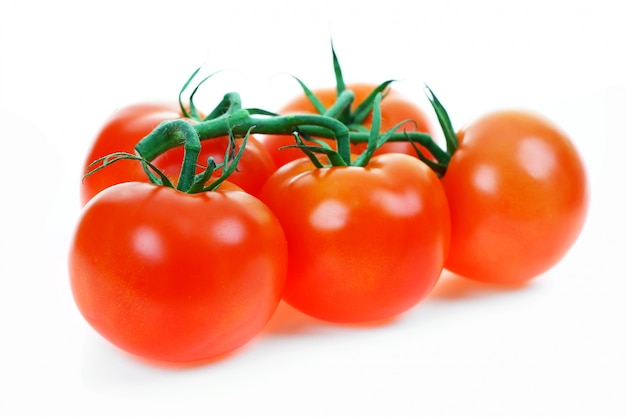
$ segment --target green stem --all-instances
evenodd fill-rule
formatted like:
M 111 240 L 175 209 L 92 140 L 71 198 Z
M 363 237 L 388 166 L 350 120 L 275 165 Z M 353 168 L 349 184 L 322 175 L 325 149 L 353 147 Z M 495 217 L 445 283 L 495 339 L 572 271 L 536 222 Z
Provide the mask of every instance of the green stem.
M 236 112 L 242 109 L 241 99 L 238 93 L 231 92 L 226 94 L 222 100 L 210 114 L 206 116 L 204 120 L 210 120 L 215 119 L 221 116 L 225 116 Z
M 201 141 L 227 135 L 231 132 L 237 137 L 243 137 L 252 129 L 253 133 L 272 134 L 292 134 L 295 130 L 299 129 L 313 136 L 336 138 L 337 142 L 347 144 L 347 157 L 349 158 L 350 133 L 347 127 L 338 120 L 321 115 L 309 114 L 296 114 L 266 118 L 251 117 L 247 110 L 238 110 L 230 114 L 225 114 L 214 119 L 192 125 L 183 120 L 165 121 L 139 142 L 135 147 L 136 152 L 150 162 L 163 153 L 171 149 L 185 144 L 183 133 L 177 130 L 182 129 L 186 130 L 191 126 Z M 343 153 L 341 157 L 346 157 Z
M 184 145 L 184 137 L 179 134 L 170 134 L 186 124 L 192 127 L 196 132 L 200 140 L 208 140 L 212 138 L 228 135 L 230 128 L 235 136 L 242 137 L 252 128 L 254 133 L 271 134 L 292 134 L 297 129 L 312 137 L 335 138 L 339 144 L 351 142 L 355 143 L 368 142 L 370 135 L 366 132 L 350 132 L 347 127 L 337 120 L 321 115 L 290 115 L 267 118 L 252 118 L 246 110 L 240 110 L 227 117 L 220 117 L 193 125 L 181 120 L 164 122 L 137 144 L 135 148 L 138 154 L 147 160 L 151 161 L 168 150 L 179 146 Z M 449 161 L 450 155 L 438 146 L 429 134 L 420 132 L 399 132 L 391 135 L 387 141 L 405 141 L 409 140 L 424 146 L 435 158 L 439 162 L 445 164 Z M 349 158 L 344 147 L 341 154 L 342 158 Z
M 366 148 L 356 160 L 354 165 L 365 167 L 378 147 L 378 141 L 380 137 L 381 113 L 380 106 L 380 102 L 382 98 L 382 93 L 377 93 L 374 99 L 373 106 L 372 123 Z
M 181 119 L 163 123 L 157 127 L 153 133 L 161 137 L 167 138 L 169 141 L 177 146 L 184 145 L 184 156 L 179 178 L 177 189 L 182 191 L 186 191 L 190 188 L 194 181 L 196 168 L 199 154 L 201 150 L 201 143 L 196 131 L 189 122 Z
M 425 85 L 425 90 L 427 97 L 431 103 L 436 114 L 444 135 L 446 142 L 446 148 L 449 155 L 451 155 L 455 152 L 459 145 L 458 138 L 454 129 L 450 118 L 446 110 L 438 99 L 429 87 Z
M 241 100 L 237 93 L 226 94 L 221 102 L 205 121 L 192 125 L 184 120 L 165 121 L 139 142 L 135 148 L 136 152 L 146 160 L 151 161 L 168 150 L 184 145 L 188 155 L 181 171 L 185 178 L 181 187 L 187 187 L 188 173 L 194 170 L 199 150 L 196 140 L 200 141 L 232 134 L 236 137 L 243 137 L 249 133 L 292 135 L 296 131 L 308 136 L 335 139 L 337 143 L 337 153 L 347 164 L 351 164 L 350 144 L 371 141 L 371 133 L 350 131 L 348 127 L 332 116 L 349 107 L 355 98 L 353 92 L 345 89 L 339 96 L 337 101 L 324 115 L 314 114 L 296 114 L 267 117 L 253 117 L 248 110 L 241 108 Z M 420 132 L 397 132 L 388 136 L 387 141 L 410 141 L 421 144 L 433 155 L 437 162 L 445 165 L 449 162 L 450 154 L 438 146 L 429 134 Z
M 420 144 L 425 148 L 439 161 L 443 163 L 447 163 L 451 156 L 436 143 L 430 134 L 422 132 L 412 131 L 410 132 L 398 132 L 390 135 L 386 142 L 405 141 L 403 142 L 410 141 Z M 353 143 L 367 143 L 370 135 L 368 132 L 358 132 L 350 131 L 350 141 Z
M 341 119 L 340 114 L 349 114 L 351 105 L 354 102 L 355 96 L 352 91 L 344 89 L 339 93 L 335 102 L 324 114 L 324 116 L 336 119 Z M 350 145 L 350 139 L 348 135 L 345 139 L 341 138 L 336 138 L 337 148 L 337 152 L 346 163 L 350 165 L 351 152 Z
M 235 172 L 237 168 L 239 162 L 242 156 L 249 138 L 250 132 L 248 131 L 243 137 L 241 145 L 239 150 L 232 158 L 229 163 L 230 157 L 227 155 L 231 152 L 228 148 L 226 154 L 222 168 L 222 174 L 207 187 L 204 188 L 204 191 L 215 190 Z M 235 138 L 232 134 L 229 137 L 229 149 L 231 146 L 234 151 L 236 145 Z
M 345 90 L 339 94 L 334 104 L 324 112 L 324 116 L 335 118 L 337 118 L 345 109 L 349 109 L 355 99 L 355 94 L 350 90 Z
M 201 148 L 200 140 L 193 128 L 188 123 L 183 125 L 183 127 L 180 132 L 185 137 L 184 148 L 184 155 L 177 186 L 177 189 L 185 192 L 194 184 L 196 169 Z

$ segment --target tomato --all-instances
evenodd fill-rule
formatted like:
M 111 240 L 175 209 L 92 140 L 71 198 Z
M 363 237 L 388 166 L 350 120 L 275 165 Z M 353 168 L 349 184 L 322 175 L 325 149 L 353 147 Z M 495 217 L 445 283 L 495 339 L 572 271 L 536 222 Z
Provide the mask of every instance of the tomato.
M 178 103 L 140 103 L 127 106 L 120 109 L 111 116 L 105 123 L 94 140 L 84 163 L 83 175 L 90 170 L 86 167 L 97 159 L 116 152 L 134 152 L 134 147 L 143 137 L 147 135 L 164 120 L 179 119 L 183 117 Z M 99 192 L 112 185 L 128 181 L 148 181 L 141 165 L 135 161 L 123 160 L 111 165 L 97 175 L 85 177 L 80 187 L 80 201 L 83 206 Z
M 555 265 L 565 254 L 577 238 L 585 221 L 588 204 L 588 187 L 583 163 L 570 139 L 548 120 L 534 113 L 514 110 L 502 110 L 485 115 L 463 129 L 459 147 L 454 153 L 442 181 L 450 206 L 452 231 L 450 252 L 446 264 L 447 269 L 462 276 L 492 283 L 517 283 L 526 281 L 539 275 Z
M 244 151 L 238 163 L 236 171 L 228 177 L 229 181 L 238 185 L 245 191 L 256 196 L 265 182 L 276 169 L 274 162 L 266 148 L 253 136 L 248 136 Z M 228 146 L 228 137 L 217 137 L 202 141 L 202 149 L 199 155 L 197 173 L 205 168 L 209 157 L 213 157 L 217 164 L 223 162 Z M 171 178 L 177 177 L 180 171 L 185 149 L 181 146 L 170 150 L 156 158 L 153 163 Z M 243 139 L 236 139 L 237 145 L 233 151 L 237 152 L 240 148 Z M 216 175 L 220 174 L 222 170 L 216 170 Z
M 289 305 L 313 317 L 333 322 L 367 322 L 390 318 L 411 308 L 428 294 L 437 281 L 443 266 L 449 243 L 449 214 L 444 192 L 438 177 L 418 159 L 404 154 L 383 154 L 372 158 L 365 167 L 350 166 L 321 168 L 317 169 L 306 159 L 295 160 L 278 169 L 261 190 L 261 198 L 277 216 L 285 232 L 289 253 L 287 277 L 283 298 Z
M 88 165 L 97 159 L 116 152 L 134 153 L 134 146 L 163 121 L 181 119 L 183 117 L 178 103 L 142 103 L 124 107 L 111 116 L 104 125 L 95 139 L 85 161 L 83 175 L 89 171 Z M 238 171 L 230 176 L 230 181 L 242 187 L 246 191 L 256 195 L 264 182 L 275 169 L 273 161 L 267 150 L 251 136 L 238 166 Z M 112 185 L 129 181 L 149 181 L 140 163 L 130 160 L 120 160 L 95 175 L 87 176 L 81 184 L 81 202 L 83 206 L 100 191 Z M 199 164 L 206 163 L 210 155 L 217 161 L 222 161 L 228 144 L 227 136 L 203 141 Z M 163 155 L 154 162 L 156 166 L 164 170 L 166 174 L 174 177 L 178 175 L 182 161 L 183 147 L 168 151 L 167 155 Z M 191 124 L 196 122 L 188 119 Z
M 423 110 L 408 100 L 398 92 L 390 89 L 381 102 L 381 112 L 382 116 L 381 131 L 386 131 L 405 120 L 413 120 L 417 125 L 417 131 L 429 133 L 433 133 L 433 128 L 428 116 Z M 259 139 L 267 148 L 271 154 L 277 167 L 281 166 L 290 161 L 303 156 L 303 152 L 295 148 L 278 150 L 282 147 L 295 144 L 294 137 L 287 135 L 260 135 Z M 313 105 L 303 93 L 285 105 L 279 112 L 280 114 L 317 113 Z M 416 155 L 413 146 L 408 142 L 388 142 L 378 149 L 374 154 L 396 152 Z M 359 83 L 347 85 L 347 88 L 356 94 L 353 108 L 359 105 L 377 86 L 373 84 Z M 320 101 L 328 108 L 336 101 L 336 89 L 331 88 L 313 90 Z M 352 150 L 356 154 L 361 153 L 367 147 L 365 143 L 353 144 Z M 416 131 L 415 124 L 411 123 L 405 123 L 397 130 L 401 133 L 404 128 L 408 131 Z M 372 122 L 371 112 L 362 124 L 369 128 Z M 336 148 L 334 141 L 326 140 L 332 146 Z M 429 153 L 424 149 L 425 154 Z
M 195 194 L 186 194 L 171 188 L 140 182 L 125 182 L 108 188 L 97 195 L 84 208 L 71 243 L 69 261 L 69 273 L 72 291 L 77 307 L 89 324 L 106 339 L 123 350 L 145 358 L 174 362 L 203 361 L 231 352 L 251 340 L 266 324 L 280 301 L 285 279 L 287 260 L 285 236 L 276 218 L 261 201 L 245 192 L 228 190 L 228 183 L 221 184 L 220 190 Z

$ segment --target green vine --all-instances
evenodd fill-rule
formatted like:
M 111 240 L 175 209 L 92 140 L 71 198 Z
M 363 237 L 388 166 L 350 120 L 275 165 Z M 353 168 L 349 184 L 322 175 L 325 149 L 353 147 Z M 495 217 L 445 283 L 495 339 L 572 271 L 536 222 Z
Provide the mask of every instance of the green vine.
M 413 145 L 419 158 L 439 175 L 443 176 L 452 155 L 458 146 L 458 139 L 446 110 L 429 87 L 425 87 L 426 94 L 436 114 L 446 140 L 446 150 L 442 149 L 429 134 L 415 131 L 398 131 L 401 126 L 411 120 L 403 121 L 387 131 L 381 131 L 381 103 L 393 79 L 380 84 L 353 110 L 355 94 L 347 88 L 335 50 L 332 46 L 333 66 L 335 75 L 337 94 L 335 101 L 328 109 L 300 79 L 295 78 L 319 114 L 297 114 L 281 115 L 258 108 L 243 108 L 240 96 L 235 92 L 227 93 L 212 111 L 203 117 L 193 101 L 199 89 L 214 73 L 202 78 L 191 91 L 187 108 L 183 102 L 183 95 L 202 68 L 196 69 L 180 90 L 178 99 L 184 119 L 170 120 L 163 122 L 135 145 L 135 154 L 115 153 L 93 162 L 87 175 L 92 174 L 121 159 L 140 160 L 151 182 L 161 185 L 175 187 L 171 182 L 151 161 L 169 150 L 181 146 L 185 149 L 177 189 L 184 192 L 193 193 L 215 189 L 235 171 L 250 134 L 271 134 L 290 135 L 294 137 L 294 144 L 288 147 L 298 148 L 319 168 L 326 166 L 366 166 L 376 150 L 388 141 L 408 141 Z M 199 174 L 195 174 L 202 141 L 227 136 L 230 143 L 223 164 L 217 164 L 211 158 L 207 163 L 207 168 Z M 351 143 L 366 143 L 366 149 L 352 160 Z M 335 150 L 317 138 L 331 139 L 337 143 Z M 236 138 L 244 138 L 239 151 L 234 153 Z M 371 113 L 373 119 L 369 129 L 362 124 Z M 217 179 L 211 180 L 215 171 L 221 168 L 223 173 Z M 416 144 L 428 150 L 433 157 L 426 157 Z M 323 164 L 317 154 L 327 156 Z

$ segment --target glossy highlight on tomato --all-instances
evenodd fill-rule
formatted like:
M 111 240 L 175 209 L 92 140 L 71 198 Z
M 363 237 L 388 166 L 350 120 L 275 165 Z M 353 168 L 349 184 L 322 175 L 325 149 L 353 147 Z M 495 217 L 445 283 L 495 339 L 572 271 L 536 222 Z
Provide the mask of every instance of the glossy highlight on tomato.
M 449 244 L 449 216 L 446 198 L 438 177 L 418 159 L 402 154 L 383 154 L 372 158 L 366 167 L 342 166 L 316 169 L 306 158 L 293 161 L 278 169 L 262 189 L 261 198 L 276 215 L 287 236 L 289 258 L 284 300 L 298 310 L 317 318 L 333 322 L 349 323 L 375 321 L 391 318 L 413 307 L 432 290 L 442 270 Z
M 519 283 L 535 278 L 552 267 L 566 254 L 581 232 L 587 213 L 589 194 L 585 170 L 581 159 L 571 140 L 550 121 L 532 111 L 502 110 L 485 115 L 464 128 L 460 135 L 460 145 L 453 155 L 442 181 L 450 206 L 452 231 L 450 252 L 446 264 L 446 269 L 468 278 L 493 283 Z
M 381 124 L 381 131 L 387 131 L 397 124 L 406 120 L 414 121 L 402 124 L 398 130 L 416 131 L 430 133 L 434 132 L 430 119 L 424 111 L 395 90 L 389 88 L 380 104 L 382 117 Z M 303 156 L 302 151 L 294 148 L 288 149 L 279 149 L 284 146 L 295 145 L 295 140 L 292 136 L 284 135 L 259 135 L 259 139 L 266 147 L 274 160 L 277 167 Z M 286 104 L 279 110 L 278 114 L 317 113 L 315 107 L 305 95 L 301 94 Z M 380 147 L 374 154 L 397 152 L 417 156 L 413 147 L 409 142 L 388 142 Z M 368 83 L 355 83 L 345 86 L 355 94 L 354 107 L 358 106 L 378 85 Z M 312 91 L 326 108 L 330 107 L 335 101 L 337 97 L 337 92 L 335 88 L 323 88 Z M 352 151 L 357 155 L 366 149 L 366 143 L 352 144 Z M 367 128 L 371 127 L 372 119 L 371 112 L 362 124 Z M 336 145 L 333 140 L 323 140 L 336 150 Z M 425 148 L 423 151 L 428 154 Z
M 226 182 L 220 186 L 221 191 L 186 194 L 172 188 L 140 182 L 127 182 L 109 187 L 91 200 L 84 208 L 71 243 L 69 262 L 69 271 L 72 294 L 79 310 L 89 324 L 108 341 L 126 351 L 144 358 L 173 362 L 203 361 L 234 351 L 255 337 L 270 319 L 281 298 L 287 266 L 286 242 L 282 229 L 275 216 L 260 200 L 242 191 L 236 191 Z

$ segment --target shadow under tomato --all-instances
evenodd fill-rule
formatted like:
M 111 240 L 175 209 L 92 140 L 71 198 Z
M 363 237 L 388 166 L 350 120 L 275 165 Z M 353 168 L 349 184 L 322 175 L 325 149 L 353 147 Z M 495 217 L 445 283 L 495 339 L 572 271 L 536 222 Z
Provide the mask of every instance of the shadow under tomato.
M 161 369 L 177 371 L 184 370 L 193 370 L 226 361 L 231 357 L 239 355 L 241 351 L 246 349 L 247 347 L 255 341 L 253 340 L 232 351 L 221 354 L 204 360 L 186 361 L 182 362 L 168 361 L 146 358 L 127 353 L 126 354 L 130 356 L 135 360 L 148 366 Z
M 514 292 L 526 289 L 530 287 L 530 282 L 526 282 L 509 284 L 493 284 L 481 282 L 465 278 L 445 270 L 444 270 L 437 284 L 429 296 L 429 299 L 442 301 L 475 298 Z
M 273 334 L 300 334 L 317 332 L 332 328 L 356 329 L 365 328 L 372 328 L 385 326 L 397 321 L 398 317 L 394 317 L 386 319 L 380 320 L 356 323 L 342 323 L 330 322 L 315 318 L 299 311 L 285 302 L 281 301 L 273 316 L 264 329 L 264 333 Z

